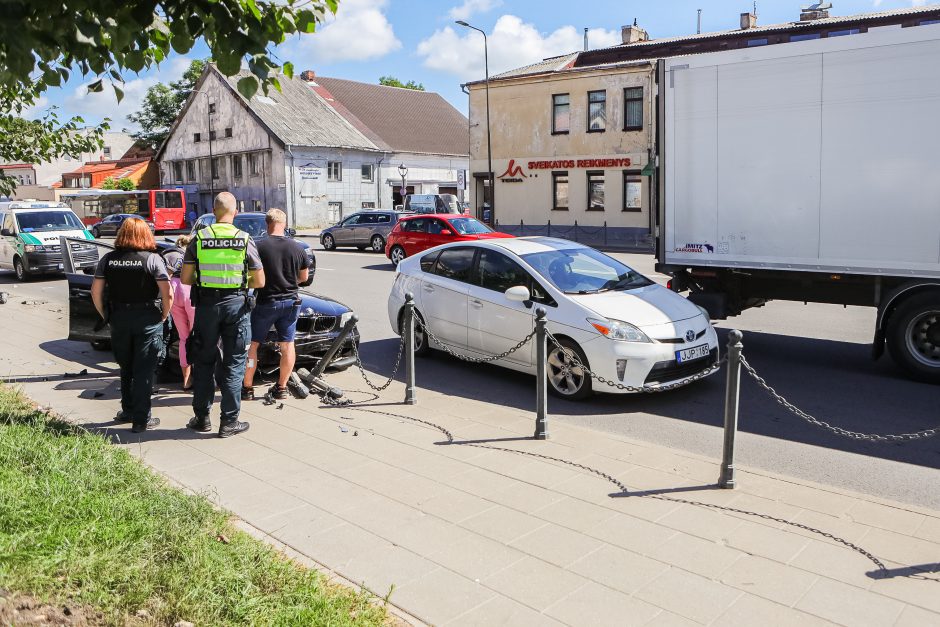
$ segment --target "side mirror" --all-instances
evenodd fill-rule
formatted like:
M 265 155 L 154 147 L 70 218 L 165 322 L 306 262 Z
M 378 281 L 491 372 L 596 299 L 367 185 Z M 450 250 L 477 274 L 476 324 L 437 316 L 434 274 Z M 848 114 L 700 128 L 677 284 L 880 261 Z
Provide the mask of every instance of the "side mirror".
M 447 229 L 442 229 L 440 232 L 441 235 L 448 236 L 453 235 L 453 233 L 451 230 Z
M 506 290 L 504 294 L 508 300 L 515 302 L 525 302 L 531 300 L 531 295 L 528 288 L 524 286 L 513 286 Z
M 11 237 L 15 234 L 8 228 L 3 228 L 0 232 L 0 236 Z
M 286 234 L 287 236 L 292 238 L 296 236 L 296 229 L 292 228 L 288 228 L 287 230 L 286 228 Z

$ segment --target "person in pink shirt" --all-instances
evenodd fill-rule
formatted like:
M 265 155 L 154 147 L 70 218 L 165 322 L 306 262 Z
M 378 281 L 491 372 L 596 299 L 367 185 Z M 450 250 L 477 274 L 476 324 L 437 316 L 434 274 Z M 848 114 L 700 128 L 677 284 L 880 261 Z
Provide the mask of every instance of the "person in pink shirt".
M 179 338 L 179 358 L 183 376 L 183 390 L 191 390 L 191 367 L 188 362 L 186 351 L 186 340 L 191 332 L 195 315 L 195 310 L 190 300 L 190 286 L 181 282 L 180 278 L 183 256 L 182 251 L 186 249 L 191 239 L 189 235 L 182 235 L 175 242 L 177 249 L 165 254 L 164 258 L 171 273 L 170 285 L 174 298 L 171 314 L 174 326 L 176 326 Z

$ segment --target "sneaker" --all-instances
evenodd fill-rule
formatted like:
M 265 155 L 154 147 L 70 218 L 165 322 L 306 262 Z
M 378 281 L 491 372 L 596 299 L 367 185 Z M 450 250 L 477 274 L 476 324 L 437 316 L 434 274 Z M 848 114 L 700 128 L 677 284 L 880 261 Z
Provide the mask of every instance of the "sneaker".
M 125 413 L 123 410 L 119 410 L 115 416 L 114 421 L 120 423 L 131 423 L 133 420 L 129 413 Z
M 282 387 L 275 383 L 270 389 L 270 394 L 273 399 L 278 400 L 283 400 L 288 398 L 288 391 L 286 387 Z
M 240 434 L 248 430 L 250 425 L 246 422 L 236 420 L 231 422 L 222 424 L 219 431 L 219 438 L 225 438 Z
M 244 387 L 244 385 L 241 389 L 241 401 L 250 401 L 255 400 L 254 392 L 253 387 Z
M 197 432 L 206 433 L 211 432 L 212 429 L 211 420 L 208 416 L 202 417 L 195 416 L 187 423 L 186 427 Z
M 141 433 L 145 431 L 154 429 L 160 425 L 160 419 L 157 417 L 150 417 L 145 424 L 137 423 L 133 424 L 132 429 L 132 433 Z

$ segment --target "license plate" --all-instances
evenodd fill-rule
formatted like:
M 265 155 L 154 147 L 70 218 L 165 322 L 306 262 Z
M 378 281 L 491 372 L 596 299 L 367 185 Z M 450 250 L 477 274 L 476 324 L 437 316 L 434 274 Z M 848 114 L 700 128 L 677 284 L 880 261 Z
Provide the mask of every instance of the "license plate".
M 710 352 L 708 344 L 705 344 L 678 351 L 676 351 L 676 359 L 677 363 L 681 363 L 703 358 L 708 357 Z

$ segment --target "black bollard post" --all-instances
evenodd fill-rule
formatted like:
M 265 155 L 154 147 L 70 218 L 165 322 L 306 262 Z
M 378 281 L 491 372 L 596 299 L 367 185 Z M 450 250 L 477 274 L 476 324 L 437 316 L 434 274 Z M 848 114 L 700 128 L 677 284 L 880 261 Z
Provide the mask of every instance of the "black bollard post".
M 415 336 L 415 315 L 414 296 L 411 292 L 405 294 L 405 308 L 404 349 L 406 352 L 406 383 L 404 403 L 409 405 L 413 405 L 417 404 L 415 389 L 415 348 L 414 344 Z
M 723 453 L 718 484 L 720 488 L 734 489 L 735 485 L 734 472 L 734 450 L 737 427 L 740 385 L 740 358 L 743 347 L 742 341 L 743 335 L 739 330 L 731 330 L 729 334 L 728 353 L 728 368 L 726 388 Z
M 546 309 L 540 306 L 536 311 L 536 318 L 535 322 L 536 332 L 537 403 L 536 420 L 534 439 L 543 440 L 550 438 L 547 427 L 547 354 Z

